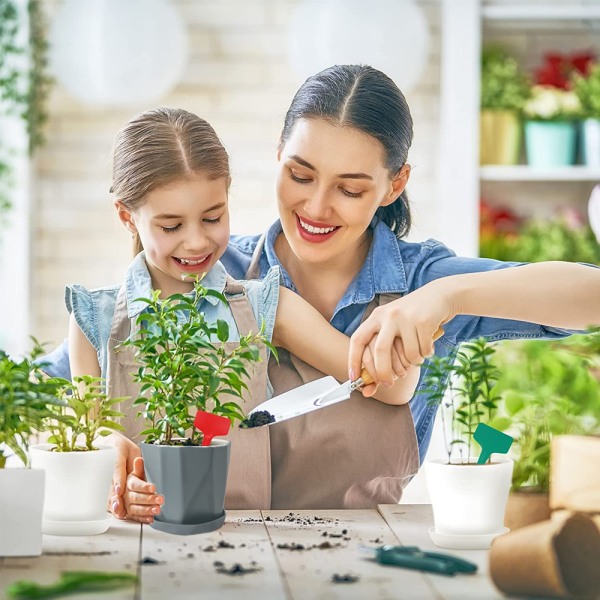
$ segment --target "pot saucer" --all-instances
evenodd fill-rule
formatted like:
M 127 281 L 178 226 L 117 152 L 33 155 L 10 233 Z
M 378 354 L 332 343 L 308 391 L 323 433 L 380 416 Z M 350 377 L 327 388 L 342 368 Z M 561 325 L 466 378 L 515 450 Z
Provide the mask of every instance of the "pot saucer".
M 161 521 L 155 518 L 153 523 L 150 525 L 153 529 L 177 535 L 192 535 L 211 532 L 217 530 L 223 525 L 226 514 L 224 510 L 223 513 L 218 518 L 211 521 L 197 524 L 178 524 Z
M 508 528 L 504 527 L 502 531 L 490 534 L 463 535 L 451 534 L 445 534 L 437 532 L 433 526 L 428 531 L 435 545 L 444 548 L 466 550 L 470 550 L 489 549 L 494 538 L 508 532 Z
M 42 531 L 44 534 L 60 536 L 80 536 L 95 535 L 103 533 L 108 530 L 113 516 L 108 516 L 100 520 L 84 521 L 54 521 L 43 519 L 42 524 Z

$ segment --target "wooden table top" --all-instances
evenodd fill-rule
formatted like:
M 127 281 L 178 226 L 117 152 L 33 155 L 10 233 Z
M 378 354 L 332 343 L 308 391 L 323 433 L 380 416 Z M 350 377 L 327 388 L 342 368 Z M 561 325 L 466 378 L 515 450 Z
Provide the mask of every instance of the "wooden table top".
M 106 534 L 83 537 L 44 536 L 42 557 L 0 559 L 0 598 L 6 598 L 5 589 L 12 582 L 25 579 L 47 584 L 57 580 L 61 570 L 128 571 L 139 575 L 139 586 L 109 592 L 69 595 L 72 600 L 137 599 L 173 600 L 200 597 L 223 600 L 240 599 L 378 599 L 492 600 L 503 597 L 494 587 L 488 575 L 488 551 L 453 551 L 436 548 L 430 538 L 427 529 L 433 525 L 431 505 L 380 505 L 377 510 L 228 511 L 225 525 L 216 532 L 192 536 L 174 536 L 138 524 L 114 520 Z M 384 544 L 416 545 L 425 550 L 435 550 L 463 557 L 478 564 L 478 574 L 449 577 L 395 567 L 379 565 L 359 550 L 359 546 L 377 547 Z M 335 575 L 356 577 L 355 582 L 339 583 L 332 581 Z M 228 572 L 237 564 L 250 571 L 243 574 Z M 144 564 L 143 559 L 153 559 L 158 564 Z

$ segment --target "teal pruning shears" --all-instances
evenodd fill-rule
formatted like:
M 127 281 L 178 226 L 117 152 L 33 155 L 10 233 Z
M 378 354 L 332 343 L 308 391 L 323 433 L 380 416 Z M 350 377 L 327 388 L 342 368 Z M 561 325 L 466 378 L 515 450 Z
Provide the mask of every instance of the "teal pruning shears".
M 362 551 L 370 553 L 373 559 L 380 564 L 395 566 L 452 576 L 458 573 L 475 573 L 478 568 L 476 564 L 458 557 L 441 553 L 423 551 L 415 546 L 393 546 L 385 545 L 375 548 L 360 547 Z

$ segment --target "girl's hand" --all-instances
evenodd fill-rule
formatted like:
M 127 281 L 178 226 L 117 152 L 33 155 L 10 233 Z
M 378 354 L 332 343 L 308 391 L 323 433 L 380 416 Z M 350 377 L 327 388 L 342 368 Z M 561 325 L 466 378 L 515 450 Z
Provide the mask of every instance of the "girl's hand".
M 161 507 L 164 503 L 164 496 L 156 494 L 156 487 L 152 484 L 145 481 L 144 466 L 143 458 L 139 457 L 134 460 L 133 471 L 128 475 L 126 487 L 123 497 L 123 502 L 126 513 L 126 518 L 135 521 L 148 524 L 154 522 L 154 517 L 160 513 Z
M 436 286 L 437 280 L 401 298 L 382 306 L 377 307 L 351 337 L 349 357 L 349 368 L 352 373 L 359 373 L 361 364 L 365 365 L 375 380 L 389 385 L 398 377 L 403 376 L 411 365 L 421 365 L 426 358 L 434 353 L 434 342 L 443 332 L 441 326 L 455 316 L 451 302 L 445 300 L 441 286 Z

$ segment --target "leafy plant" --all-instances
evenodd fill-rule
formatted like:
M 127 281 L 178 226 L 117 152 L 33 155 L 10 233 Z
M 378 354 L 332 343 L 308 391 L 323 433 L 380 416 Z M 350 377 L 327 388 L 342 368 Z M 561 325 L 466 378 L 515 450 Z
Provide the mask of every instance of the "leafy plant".
M 54 451 L 59 452 L 90 451 L 96 450 L 94 443 L 98 437 L 110 435 L 112 431 L 120 431 L 124 429 L 121 425 L 111 419 L 124 416 L 122 412 L 112 409 L 114 405 L 121 402 L 124 398 L 111 398 L 102 391 L 102 378 L 83 376 L 73 378 L 73 383 L 65 381 L 59 392 L 63 403 L 52 407 L 50 417 L 44 419 L 43 426 L 44 430 L 50 432 L 49 443 L 55 444 Z
M 490 423 L 495 416 L 499 397 L 495 388 L 499 375 L 498 370 L 491 360 L 495 351 L 494 347 L 481 338 L 475 341 L 463 344 L 459 349 L 455 356 L 438 357 L 434 356 L 429 362 L 424 379 L 425 392 L 429 394 L 429 403 L 440 405 L 444 438 L 449 464 L 458 453 L 458 463 L 468 464 L 474 456 L 473 434 L 480 422 Z
M 28 450 L 30 437 L 42 428 L 42 421 L 52 414 L 51 407 L 60 407 L 63 401 L 58 398 L 60 390 L 67 381 L 56 378 L 48 378 L 42 370 L 43 364 L 38 364 L 34 361 L 45 351 L 34 339 L 35 345 L 31 353 L 21 360 L 14 360 L 4 351 L 0 349 L 0 444 L 4 444 L 15 453 L 25 466 L 29 466 Z M 7 456 L 0 446 L 0 468 L 4 468 Z
M 481 68 L 481 108 L 493 110 L 512 110 L 521 111 L 530 93 L 530 85 L 528 79 L 520 69 L 516 60 L 500 47 L 496 46 L 489 46 L 482 51 Z
M 562 217 L 557 219 L 545 221 L 531 221 L 522 226 L 520 230 L 508 234 L 503 231 L 482 230 L 480 238 L 480 256 L 504 261 L 531 262 L 558 260 L 587 263 L 600 265 L 600 246 L 597 241 L 594 233 L 588 225 L 574 226 Z
M 587 75 L 575 74 L 573 82 L 574 86 L 574 90 L 578 97 L 581 104 L 582 114 L 584 118 L 600 119 L 600 63 L 595 63 L 590 69 Z
M 531 89 L 531 96 L 524 105 L 523 110 L 526 118 L 530 120 L 549 121 L 575 120 L 581 116 L 581 105 L 577 94 L 573 91 L 551 86 L 537 85 Z
M 198 445 L 202 439 L 202 433 L 193 427 L 196 410 L 200 410 L 227 417 L 233 422 L 245 419 L 240 406 L 234 401 L 221 402 L 221 395 L 230 395 L 241 399 L 247 387 L 248 366 L 260 360 L 258 343 L 275 350 L 260 332 L 243 336 L 233 350 L 227 350 L 223 344 L 229 340 L 229 325 L 222 319 L 210 324 L 198 307 L 204 298 L 213 297 L 226 304 L 226 297 L 217 291 L 205 288 L 197 279 L 192 295 L 177 294 L 161 300 L 159 290 L 154 291 L 151 298 L 138 299 L 147 304 L 147 309 L 138 316 L 137 322 L 140 327 L 138 335 L 123 342 L 123 346 L 135 346 L 139 368 L 133 379 L 140 384 L 141 396 L 133 402 L 144 407 L 141 413 L 152 425 L 141 433 L 147 437 L 147 442 L 165 445 L 181 444 L 181 438 L 187 438 L 187 444 Z
M 501 344 L 495 358 L 501 374 L 496 388 L 501 397 L 497 418 L 489 424 L 499 429 L 508 431 L 515 439 L 512 489 L 531 488 L 547 493 L 549 487 L 550 457 L 551 438 L 556 435 L 569 434 L 588 434 L 600 431 L 600 381 L 593 371 L 600 366 L 600 329 L 590 335 L 580 335 L 557 341 L 530 340 Z

